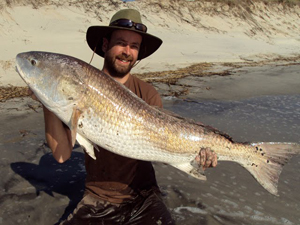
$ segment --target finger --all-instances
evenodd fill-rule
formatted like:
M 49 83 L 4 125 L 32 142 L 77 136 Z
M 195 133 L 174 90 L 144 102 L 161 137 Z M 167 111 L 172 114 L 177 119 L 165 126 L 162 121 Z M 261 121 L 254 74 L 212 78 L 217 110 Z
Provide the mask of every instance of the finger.
M 208 168 L 211 166 L 212 162 L 212 154 L 211 153 L 206 155 L 208 156 L 205 162 L 205 167 Z
M 204 168 L 208 168 L 211 167 L 212 161 L 208 160 L 207 160 L 205 165 Z
M 216 154 L 214 153 L 212 161 L 212 167 L 216 167 L 218 162 L 218 159 Z
M 206 151 L 207 150 L 204 149 L 200 150 L 200 165 L 204 167 L 205 166 L 206 158 Z
M 38 101 L 38 100 L 35 94 L 33 93 L 32 92 L 31 97 L 32 99 Z
M 29 87 L 27 91 L 27 92 L 29 96 L 33 94 L 33 92 Z
M 29 88 L 27 92 L 28 92 L 28 94 L 33 100 L 38 101 L 39 101 L 39 100 L 31 89 Z
M 200 156 L 198 154 L 195 158 L 196 162 L 199 163 L 200 163 Z

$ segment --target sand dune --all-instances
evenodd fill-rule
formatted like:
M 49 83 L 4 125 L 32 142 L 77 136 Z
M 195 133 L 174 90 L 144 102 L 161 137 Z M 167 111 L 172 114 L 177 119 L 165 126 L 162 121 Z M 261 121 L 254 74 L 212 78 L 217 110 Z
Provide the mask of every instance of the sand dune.
M 164 71 L 178 68 L 201 62 L 238 62 L 248 60 L 255 61 L 267 58 L 271 59 L 280 55 L 285 57 L 298 55 L 300 51 L 300 41 L 299 37 L 300 29 L 300 6 L 289 7 L 282 5 L 267 5 L 257 2 L 250 5 L 235 5 L 230 6 L 226 4 L 184 0 L 176 1 L 167 0 L 163 1 L 135 1 L 124 3 L 120 0 L 100 1 L 35 1 L 17 0 L 15 1 L 0 1 L 0 86 L 12 85 L 19 86 L 24 86 L 23 82 L 16 73 L 14 67 L 15 56 L 20 52 L 35 50 L 57 52 L 74 56 L 88 62 L 91 58 L 92 54 L 86 43 L 85 36 L 86 29 L 92 25 L 106 25 L 116 10 L 123 8 L 136 8 L 142 12 L 144 24 L 147 24 L 149 33 L 156 35 L 162 38 L 164 42 L 161 48 L 154 55 L 143 61 L 137 66 L 134 72 Z M 103 65 L 101 57 L 95 57 L 92 64 L 99 68 Z

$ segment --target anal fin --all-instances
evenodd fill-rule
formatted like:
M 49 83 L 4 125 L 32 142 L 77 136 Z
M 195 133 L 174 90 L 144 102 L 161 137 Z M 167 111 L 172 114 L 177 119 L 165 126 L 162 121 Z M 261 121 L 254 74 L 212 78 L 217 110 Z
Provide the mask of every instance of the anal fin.
M 174 167 L 184 172 L 197 179 L 202 180 L 207 180 L 207 179 L 202 168 L 201 167 L 197 165 L 198 166 L 194 166 L 189 162 L 185 162 L 187 163 L 174 164 L 170 164 Z

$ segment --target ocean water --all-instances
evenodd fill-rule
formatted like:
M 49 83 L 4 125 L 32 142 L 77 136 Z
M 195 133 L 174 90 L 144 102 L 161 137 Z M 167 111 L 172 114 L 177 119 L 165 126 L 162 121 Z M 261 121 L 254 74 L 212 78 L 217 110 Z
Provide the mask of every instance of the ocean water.
M 279 196 L 272 195 L 262 188 L 250 174 L 238 164 L 229 162 L 219 162 L 217 167 L 206 171 L 208 181 L 199 181 L 169 166 L 155 164 L 156 171 L 159 182 L 164 193 L 167 204 L 178 224 L 205 224 L 209 225 L 222 224 L 254 224 L 263 225 L 300 224 L 300 194 L 298 190 L 300 183 L 300 156 L 294 156 L 284 168 L 279 181 Z M 284 95 L 276 96 L 264 96 L 235 101 L 204 101 L 200 99 L 193 99 L 193 101 L 186 101 L 171 97 L 164 98 L 163 102 L 165 108 L 178 114 L 212 126 L 229 134 L 235 141 L 264 142 L 272 141 L 277 142 L 295 142 L 300 143 L 300 95 Z M 167 166 L 168 173 L 164 172 Z
M 202 101 L 200 100 L 186 101 L 170 97 L 164 98 L 164 106 L 165 108 L 185 117 L 191 118 L 195 120 L 214 127 L 229 134 L 237 141 L 264 141 L 295 142 L 300 141 L 300 95 L 284 95 L 276 96 L 264 96 L 235 101 Z

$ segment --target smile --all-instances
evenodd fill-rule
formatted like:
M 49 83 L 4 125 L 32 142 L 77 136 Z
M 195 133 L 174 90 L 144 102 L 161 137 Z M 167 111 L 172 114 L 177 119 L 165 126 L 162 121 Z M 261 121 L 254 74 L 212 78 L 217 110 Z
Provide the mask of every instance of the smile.
M 121 63 L 128 64 L 132 61 L 131 60 L 121 59 L 122 58 L 117 58 L 119 62 L 120 60 Z

